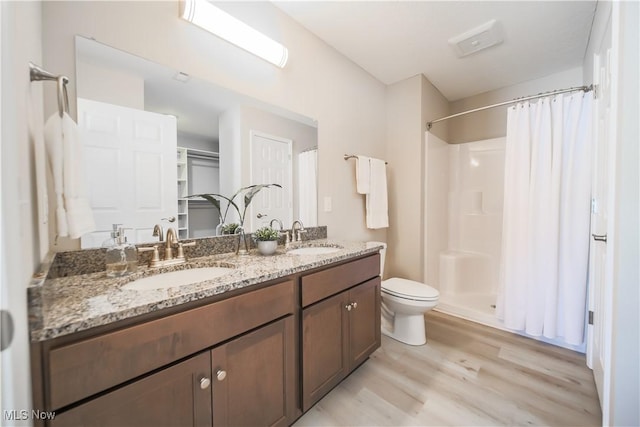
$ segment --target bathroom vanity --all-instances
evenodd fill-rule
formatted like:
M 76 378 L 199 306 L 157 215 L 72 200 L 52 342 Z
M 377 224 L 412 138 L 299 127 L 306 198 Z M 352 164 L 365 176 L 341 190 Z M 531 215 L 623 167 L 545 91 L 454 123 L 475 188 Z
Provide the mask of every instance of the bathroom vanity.
M 236 266 L 229 275 L 177 288 L 134 292 L 124 286 L 133 278 L 105 279 L 98 273 L 45 282 L 31 309 L 32 357 L 34 394 L 34 408 L 57 412 L 54 420 L 46 422 L 51 426 L 102 425 L 108 426 L 173 425 L 203 426 L 212 425 L 289 425 L 343 379 L 380 346 L 380 307 L 379 248 L 353 243 L 341 243 L 341 250 L 332 254 L 296 256 L 284 253 L 271 257 L 220 255 L 192 260 L 189 267 L 225 262 Z M 151 273 L 144 269 L 138 274 L 144 276 Z M 66 307 L 53 307 L 65 303 Z

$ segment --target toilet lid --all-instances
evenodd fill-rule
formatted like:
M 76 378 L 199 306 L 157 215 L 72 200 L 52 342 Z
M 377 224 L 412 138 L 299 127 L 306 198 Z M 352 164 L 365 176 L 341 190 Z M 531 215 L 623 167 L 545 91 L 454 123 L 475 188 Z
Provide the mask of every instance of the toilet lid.
M 439 291 L 423 283 L 401 278 L 391 278 L 382 282 L 381 288 L 383 292 L 392 295 L 420 301 L 431 301 L 439 298 Z

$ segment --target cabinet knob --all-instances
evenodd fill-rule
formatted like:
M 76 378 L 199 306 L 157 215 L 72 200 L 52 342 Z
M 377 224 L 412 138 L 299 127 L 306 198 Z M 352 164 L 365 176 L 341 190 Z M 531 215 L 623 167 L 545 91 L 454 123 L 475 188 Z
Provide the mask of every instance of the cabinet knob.
M 357 308 L 357 302 L 353 302 L 352 305 L 354 310 L 355 309 Z
M 353 307 L 352 304 L 348 304 L 344 307 L 349 311 L 351 311 Z
M 218 370 L 216 373 L 216 377 L 218 381 L 223 381 L 226 377 L 227 374 L 226 371 L 222 370 Z
M 211 382 L 209 378 L 205 377 L 204 377 L 200 379 L 200 388 L 204 390 L 205 389 L 207 389 L 210 385 Z

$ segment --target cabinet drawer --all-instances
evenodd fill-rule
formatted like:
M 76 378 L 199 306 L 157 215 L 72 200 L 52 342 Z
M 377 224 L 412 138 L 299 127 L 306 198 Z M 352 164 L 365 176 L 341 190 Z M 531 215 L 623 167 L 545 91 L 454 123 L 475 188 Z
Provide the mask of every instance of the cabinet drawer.
M 202 378 L 211 378 L 210 353 L 205 352 L 101 396 L 59 414 L 47 425 L 51 427 L 79 426 L 86 427 L 134 427 L 147 426 L 204 427 L 212 425 L 211 401 L 212 397 L 211 387 L 203 388 L 199 385 Z
M 374 254 L 374 255 L 311 274 L 302 277 L 302 306 L 305 307 L 374 277 L 380 274 L 380 254 Z
M 293 280 L 278 284 L 197 308 L 51 350 L 48 356 L 49 366 L 47 380 L 49 395 L 46 405 L 49 410 L 54 410 L 114 386 L 207 348 L 280 317 L 294 312 L 295 305 Z

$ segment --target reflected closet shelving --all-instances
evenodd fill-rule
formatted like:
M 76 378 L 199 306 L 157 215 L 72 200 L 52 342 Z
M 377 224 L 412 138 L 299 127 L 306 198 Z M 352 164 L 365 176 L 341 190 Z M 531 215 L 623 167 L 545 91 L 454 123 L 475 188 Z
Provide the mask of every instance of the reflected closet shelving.
M 212 188 L 210 182 L 193 182 L 194 172 L 192 169 L 192 163 L 193 159 L 205 160 L 215 162 L 216 168 L 218 164 L 219 154 L 215 152 L 195 149 L 184 147 L 177 147 L 177 182 L 178 208 L 177 229 L 179 239 L 191 238 L 200 236 L 194 235 L 193 224 L 190 224 L 189 215 L 190 205 L 202 205 L 202 201 L 195 199 L 188 199 L 185 197 L 191 194 L 208 193 L 215 193 L 219 191 L 219 187 L 217 181 Z

